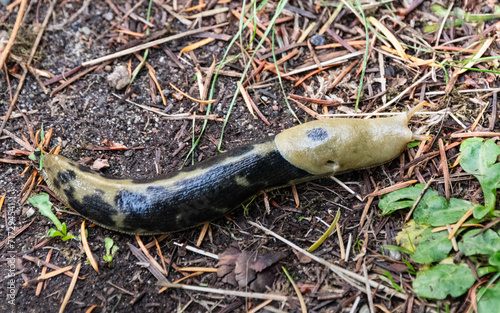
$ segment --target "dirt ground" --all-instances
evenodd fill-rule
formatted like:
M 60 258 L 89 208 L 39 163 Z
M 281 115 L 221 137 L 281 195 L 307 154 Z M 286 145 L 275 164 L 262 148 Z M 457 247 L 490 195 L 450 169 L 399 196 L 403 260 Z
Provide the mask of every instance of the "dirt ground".
M 18 229 L 30 224 L 25 230 L 9 241 L 0 251 L 0 310 L 7 312 L 58 312 L 71 282 L 71 276 L 59 275 L 45 281 L 40 295 L 35 295 L 43 265 L 27 258 L 45 260 L 51 250 L 50 263 L 61 267 L 82 265 L 79 276 L 65 312 L 87 312 L 94 304 L 93 312 L 247 312 L 265 300 L 170 288 L 160 294 L 157 279 L 129 248 L 129 244 L 139 247 L 135 237 L 87 224 L 89 245 L 99 265 L 99 274 L 89 265 L 80 241 L 55 239 L 37 248 L 53 224 L 31 206 L 21 202 L 21 191 L 29 175 L 21 175 L 26 167 L 22 164 L 0 163 L 0 195 L 6 194 L 2 213 L 6 220 L 0 224 L 0 241 L 7 239 L 10 222 Z M 338 312 L 349 310 L 359 296 L 358 312 L 366 312 L 368 302 L 365 295 L 323 266 L 296 253 L 291 247 L 250 225 L 248 221 L 257 222 L 303 248 L 307 248 L 324 233 L 340 208 L 340 228 L 344 246 L 351 241 L 349 261 L 340 261 L 340 242 L 335 233 L 314 254 L 362 276 L 362 263 L 356 257 L 363 259 L 371 278 L 377 280 L 384 270 L 391 272 L 395 281 L 408 289 L 412 282 L 399 255 L 380 249 L 381 244 L 394 244 L 393 238 L 401 226 L 402 213 L 387 217 L 379 217 L 376 197 L 363 227 L 359 223 L 365 204 L 328 177 L 296 186 L 300 204 L 297 208 L 291 186 L 267 192 L 272 208 L 267 212 L 263 195 L 258 195 L 245 210 L 239 208 L 227 217 L 213 221 L 199 249 L 219 256 L 237 249 L 251 253 L 280 255 L 279 260 L 266 269 L 273 278 L 268 287 L 258 291 L 295 297 L 295 291 L 281 268 L 286 268 L 307 298 L 308 312 Z M 50 94 L 58 84 L 49 85 L 47 95 L 33 74 L 28 74 L 14 110 L 4 129 L 20 138 L 29 138 L 29 128 L 17 109 L 23 110 L 33 129 L 53 130 L 52 147 L 60 144 L 62 154 L 75 161 L 105 159 L 110 164 L 99 172 L 118 178 L 146 178 L 176 171 L 180 168 L 203 126 L 203 120 L 189 118 L 173 120 L 124 101 L 125 89 L 117 91 L 107 83 L 107 78 L 117 66 L 131 64 L 132 71 L 140 62 L 134 55 L 126 55 L 90 72 L 55 94 Z M 123 8 L 136 5 L 136 1 L 93 1 L 80 13 L 86 1 L 66 1 L 57 3 L 32 62 L 32 67 L 58 75 L 87 61 L 116 52 L 134 37 L 114 32 L 118 17 L 109 2 Z M 166 46 L 177 56 L 183 47 L 203 38 L 188 36 L 151 49 L 147 58 L 166 97 L 167 107 L 163 106 L 159 92 L 151 96 L 152 81 L 145 66 L 139 73 L 125 99 L 153 107 L 166 114 L 186 113 L 201 115 L 199 104 L 185 97 L 178 101 L 169 82 L 195 98 L 199 98 L 197 76 L 190 53 L 184 53 L 183 70 L 163 51 Z M 273 73 L 268 86 L 248 90 L 270 125 L 252 116 L 240 95 L 231 112 L 222 142 L 225 152 L 299 124 L 286 105 L 278 82 Z M 166 278 L 173 282 L 187 275 L 175 269 L 183 267 L 217 267 L 218 260 L 187 250 L 185 245 L 195 247 L 202 227 L 168 234 L 159 244 L 163 257 L 169 261 Z M 374 168 L 341 175 L 337 178 L 363 197 L 373 191 L 376 184 L 381 189 L 403 180 L 399 173 L 404 156 L 390 163 Z M 41 24 L 51 3 L 40 0 L 31 3 L 11 54 L 26 61 Z M 209 120 L 200 142 L 186 166 L 205 160 L 218 154 L 217 146 L 224 122 Z M 8 82 L 3 68 L 0 77 L 0 116 L 6 114 L 23 72 L 18 61 L 11 57 L 6 64 L 10 73 Z M 221 75 L 215 84 L 213 112 L 218 118 L 226 117 L 237 83 L 237 78 Z M 393 85 L 387 94 L 391 98 L 412 84 L 413 74 L 391 59 L 386 59 L 385 70 Z M 233 286 L 212 271 L 183 280 L 183 284 L 249 292 L 255 291 L 249 286 Z M 229 41 L 216 40 L 194 51 L 199 67 L 208 69 L 214 60 L 221 62 Z M 157 31 L 166 30 L 164 37 L 185 31 L 187 27 L 154 3 L 151 16 Z M 416 312 L 435 307 L 437 303 L 418 300 L 418 304 L 388 296 L 373 300 L 393 312 Z M 61 221 L 73 226 L 69 231 L 78 236 L 83 218 L 66 211 L 65 205 L 51 197 Z M 353 108 L 352 102 L 359 79 L 353 81 L 356 68 L 334 91 Z M 284 302 L 274 301 L 260 312 L 301 312 L 297 299 Z M 9 1 L 0 3 L 0 30 L 11 30 L 19 10 L 7 12 L 4 7 Z M 460 129 L 453 119 L 448 118 L 428 129 L 432 135 Z M 111 237 L 119 248 L 111 264 L 103 261 L 105 237 Z M 452 196 L 468 198 L 475 187 L 472 182 L 455 182 Z M 228 25 L 215 31 L 233 36 L 237 31 L 238 19 L 226 12 Z M 22 147 L 3 132 L 0 138 L 0 152 Z M 471 125 L 481 108 L 471 104 L 463 113 L 466 125 Z M 135 32 L 143 32 L 144 24 L 127 17 L 122 24 Z M 291 107 L 302 122 L 315 119 L 291 101 Z M 284 81 L 285 93 L 304 95 L 304 89 Z M 125 145 L 126 150 L 108 150 L 102 143 L 104 139 Z M 404 111 L 415 102 L 404 96 L 393 111 Z M 360 103 L 361 111 L 371 111 L 381 103 L 368 100 Z M 465 95 L 454 94 L 449 98 L 453 106 L 468 102 Z M 374 62 L 369 68 L 366 79 L 381 77 Z M 226 68 L 241 73 L 245 64 L 237 60 Z M 142 17 L 146 16 L 148 2 L 144 2 L 133 12 Z M 429 121 L 419 117 L 412 125 L 413 130 L 425 126 Z M 286 64 L 289 71 L 302 63 L 300 58 Z M 216 24 L 214 17 L 203 18 L 203 27 Z M 161 258 L 154 245 L 148 250 L 159 263 Z M 461 301 L 447 301 L 455 311 L 462 305 Z M 153 236 L 141 236 L 144 245 L 154 241 Z M 346 64 L 330 71 L 335 76 L 346 68 Z M 327 106 L 328 113 L 344 113 L 333 106 Z M 485 113 L 483 126 L 487 127 L 490 114 L 489 108 Z M 432 88 L 443 88 L 444 81 L 439 78 Z M 423 168 L 421 173 L 425 179 L 434 174 Z M 351 24 L 354 16 L 346 14 L 345 26 Z M 374 83 L 371 93 L 377 94 L 381 85 Z M 239 48 L 233 47 L 229 55 L 239 53 Z M 7 301 L 14 290 L 14 304 Z M 442 183 L 435 186 L 443 194 Z M 37 186 L 32 193 L 44 190 Z M 458 149 L 447 152 L 453 156 Z M 230 9 L 241 4 L 231 3 Z

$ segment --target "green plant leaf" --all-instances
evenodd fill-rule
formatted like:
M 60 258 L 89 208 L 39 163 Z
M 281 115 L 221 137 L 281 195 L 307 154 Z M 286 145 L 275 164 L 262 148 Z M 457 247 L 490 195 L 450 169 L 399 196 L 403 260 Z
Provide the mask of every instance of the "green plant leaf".
M 107 236 L 104 240 L 105 242 L 105 246 L 106 254 L 110 254 L 111 249 L 114 244 L 114 243 L 113 239 L 112 239 L 108 237 Z
M 442 226 L 458 222 L 466 212 L 477 205 L 471 202 L 459 199 L 453 198 L 448 202 L 445 197 L 437 196 L 422 199 L 416 209 L 413 216 L 416 222 L 436 226 Z
M 476 236 L 480 231 L 479 229 L 475 229 L 466 233 L 458 243 L 459 250 L 467 256 L 478 254 L 482 254 L 491 255 L 495 253 L 500 250 L 500 236 L 493 230 L 489 229 L 482 233 Z
M 396 290 L 400 292 L 404 291 L 403 290 L 402 287 L 396 284 L 392 276 L 388 271 L 384 270 L 383 269 L 383 274 L 384 276 L 379 275 L 379 278 L 387 282 Z
M 73 235 L 69 234 L 66 235 L 62 237 L 62 241 L 65 241 L 75 238 Z
M 64 235 L 59 231 L 52 228 L 48 230 L 47 237 L 51 238 L 54 237 L 59 237 L 57 236 L 63 237 Z
M 42 215 L 47 217 L 52 220 L 52 221 L 59 230 L 63 229 L 62 228 L 62 224 L 61 223 L 52 211 L 52 209 L 51 211 L 52 205 L 49 200 L 49 195 L 45 193 L 41 193 L 30 197 L 26 202 L 31 204 L 35 207 L 39 209 L 39 210 Z
M 497 159 L 500 154 L 500 148 L 493 139 L 485 141 L 481 138 L 469 138 L 462 143 L 460 147 L 461 155 L 460 164 L 465 171 L 474 175 L 480 183 L 483 191 L 485 202 L 484 208 L 479 207 L 474 210 L 474 217 L 479 219 L 484 217 L 487 214 L 493 211 L 495 206 L 497 191 L 496 189 L 500 187 L 500 163 L 497 162 Z
M 495 253 L 490 256 L 489 260 L 489 264 L 496 267 L 496 268 L 500 268 L 500 251 L 496 251 Z
M 454 297 L 457 297 L 462 295 L 474 284 L 475 280 L 473 273 L 468 267 L 459 265 L 449 264 L 439 264 L 429 269 L 418 273 L 417 277 L 413 283 L 413 291 L 419 296 L 432 299 L 442 299 L 446 298 L 448 294 Z
M 428 228 L 422 234 L 422 239 L 419 244 L 415 252 L 411 257 L 412 260 L 418 263 L 425 263 L 427 264 L 444 260 L 452 249 L 453 248 L 452 243 L 450 239 L 448 239 L 448 233 L 444 231 L 432 233 L 432 229 Z
M 416 200 L 422 192 L 426 184 L 418 184 L 411 187 L 401 189 L 390 193 L 386 195 L 381 199 L 379 203 L 379 207 L 382 211 L 381 215 L 387 215 L 392 213 L 398 210 L 406 208 L 411 208 Z M 428 189 L 417 206 L 417 208 L 422 205 L 422 202 L 431 197 L 439 195 L 438 193 L 432 189 Z
M 478 308 L 478 313 L 485 313 L 498 312 L 498 311 L 500 307 L 500 284 L 494 285 L 496 286 L 491 287 L 486 291 L 478 302 L 477 304 Z

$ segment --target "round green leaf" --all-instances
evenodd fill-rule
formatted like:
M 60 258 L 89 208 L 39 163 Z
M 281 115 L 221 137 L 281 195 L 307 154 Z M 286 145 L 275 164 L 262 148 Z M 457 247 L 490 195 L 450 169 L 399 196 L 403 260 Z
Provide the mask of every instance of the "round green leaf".
M 456 297 L 463 295 L 474 283 L 475 279 L 471 270 L 467 267 L 459 265 L 449 264 L 439 264 L 425 271 L 418 273 L 413 285 L 414 292 L 419 296 L 432 299 L 444 299 L 449 295 Z

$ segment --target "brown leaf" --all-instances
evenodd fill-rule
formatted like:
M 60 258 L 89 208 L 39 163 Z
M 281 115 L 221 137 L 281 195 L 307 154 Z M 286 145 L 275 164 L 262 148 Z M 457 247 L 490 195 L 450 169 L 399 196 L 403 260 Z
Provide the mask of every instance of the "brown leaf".
M 260 292 L 265 291 L 267 286 L 271 286 L 276 276 L 276 268 L 275 264 L 288 255 L 281 252 L 260 254 L 256 252 L 248 251 L 240 251 L 237 246 L 232 246 L 219 255 L 219 260 L 217 274 L 222 281 L 229 284 L 242 287 L 249 286 L 252 290 Z
M 312 260 L 310 257 L 302 253 L 301 252 L 294 249 L 292 249 L 294 253 L 298 258 L 300 263 L 305 264 L 307 264 L 311 262 Z
M 287 254 L 282 252 L 277 252 L 275 253 L 270 253 L 262 254 L 257 257 L 257 260 L 249 265 L 250 267 L 251 268 L 258 272 L 262 272 L 265 269 L 276 263 L 287 256 Z

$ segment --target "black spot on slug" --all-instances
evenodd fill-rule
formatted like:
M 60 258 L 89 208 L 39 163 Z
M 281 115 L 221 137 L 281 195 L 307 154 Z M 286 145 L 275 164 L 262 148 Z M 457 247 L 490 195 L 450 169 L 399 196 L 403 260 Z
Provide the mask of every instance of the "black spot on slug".
M 57 177 L 60 183 L 63 184 L 67 184 L 71 181 L 75 179 L 76 179 L 76 175 L 74 171 L 72 170 L 63 170 L 57 173 Z
M 59 181 L 55 178 L 54 178 L 52 182 L 53 186 L 57 189 L 59 190 L 61 186 L 60 185 Z
M 322 141 L 328 138 L 328 132 L 322 128 L 318 127 L 308 131 L 307 134 L 308 138 L 309 138 L 314 141 Z
M 63 190 L 68 200 L 68 204 L 79 213 L 84 216 L 89 218 L 94 221 L 96 221 L 100 224 L 112 227 L 115 226 L 115 222 L 113 221 L 112 217 L 120 213 L 116 209 L 102 199 L 103 191 L 98 189 L 97 192 L 91 195 L 84 196 L 81 202 L 76 199 L 74 195 L 75 188 L 72 186 Z

